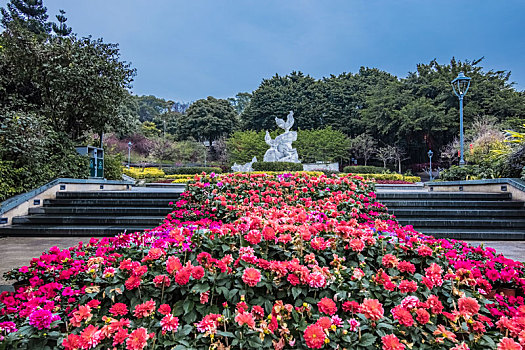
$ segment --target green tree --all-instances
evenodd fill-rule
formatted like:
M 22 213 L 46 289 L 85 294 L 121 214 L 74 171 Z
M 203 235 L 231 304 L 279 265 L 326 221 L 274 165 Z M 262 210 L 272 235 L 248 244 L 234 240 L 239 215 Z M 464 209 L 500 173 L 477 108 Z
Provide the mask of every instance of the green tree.
M 250 103 L 241 116 L 244 129 L 261 130 L 272 130 L 276 128 L 275 117 L 286 116 L 292 109 L 294 112 L 294 117 L 296 122 L 293 128 L 308 129 L 319 127 L 316 117 L 309 112 L 314 94 L 316 80 L 309 76 L 305 76 L 302 72 L 292 72 L 291 74 L 283 77 L 276 75 L 270 79 L 264 79 L 258 89 L 254 91 Z
M 228 101 L 231 103 L 238 115 L 241 115 L 250 103 L 252 95 L 253 94 L 245 92 L 241 92 L 236 94 L 237 95 L 233 98 L 228 98 Z
M 345 134 L 337 130 L 333 130 L 330 126 L 324 129 L 304 130 L 298 130 L 298 140 L 292 144 L 297 150 L 300 158 L 303 163 L 312 163 L 317 161 L 330 162 L 341 162 L 348 159 L 349 149 L 351 144 L 350 140 Z
M 228 135 L 238 127 L 238 118 L 231 104 L 226 100 L 220 99 L 216 99 L 210 96 L 206 99 L 201 99 L 194 102 L 188 109 L 186 113 L 180 117 L 179 128 L 179 135 L 183 140 L 192 137 L 200 142 L 209 141 L 210 143 L 224 135 Z
M 63 10 L 59 10 L 60 14 L 56 16 L 58 23 L 53 23 L 52 26 L 53 32 L 58 36 L 68 36 L 72 33 L 72 28 L 67 26 L 66 21 L 67 21 L 67 17 L 65 17 L 65 11 Z
M 65 132 L 74 140 L 80 139 L 86 132 L 94 131 L 100 133 L 120 125 L 119 110 L 121 103 L 125 100 L 127 92 L 135 72 L 128 64 L 119 60 L 118 45 L 103 43 L 101 39 L 95 40 L 88 38 L 77 39 L 76 37 L 51 37 L 45 42 L 34 40 L 32 34 L 22 29 L 16 28 L 7 30 L 2 33 L 2 51 L 0 55 L 0 106 L 8 110 L 35 111 L 49 119 L 57 132 Z
M 2 18 L 1 23 L 4 28 L 11 28 L 15 26 L 19 26 L 24 28 L 41 38 L 45 38 L 50 33 L 52 24 L 47 22 L 48 16 L 46 7 L 43 6 L 42 0 L 11 0 L 7 3 L 6 8 L 1 8 L 0 11 Z

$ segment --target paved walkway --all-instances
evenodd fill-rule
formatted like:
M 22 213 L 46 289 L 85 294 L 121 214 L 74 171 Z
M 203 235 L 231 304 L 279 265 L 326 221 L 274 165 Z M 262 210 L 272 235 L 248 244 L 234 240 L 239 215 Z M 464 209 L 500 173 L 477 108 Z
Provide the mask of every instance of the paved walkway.
M 48 238 L 25 237 L 21 238 L 10 237 L 0 238 L 0 285 L 6 285 L 11 283 L 3 278 L 4 273 L 18 267 L 28 264 L 32 258 L 40 256 L 45 251 L 55 245 L 62 249 L 76 245 L 79 241 L 88 242 L 90 238 L 82 237 Z M 502 253 L 509 258 L 520 261 L 525 261 L 525 241 L 491 241 L 485 242 L 485 246 L 491 247 Z M 468 241 L 474 245 L 478 245 L 482 243 L 481 241 Z

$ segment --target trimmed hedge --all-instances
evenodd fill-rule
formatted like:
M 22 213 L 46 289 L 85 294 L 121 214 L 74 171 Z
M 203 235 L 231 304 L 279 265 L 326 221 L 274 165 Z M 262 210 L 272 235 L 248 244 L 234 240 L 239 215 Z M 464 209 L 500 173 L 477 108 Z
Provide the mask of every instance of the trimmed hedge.
M 209 174 L 213 172 L 216 173 L 222 173 L 222 169 L 218 167 L 171 167 L 169 168 L 165 168 L 163 169 L 166 175 L 185 174 L 191 175 L 192 174 L 199 174 L 203 172 Z
M 345 173 L 360 174 L 380 174 L 387 170 L 382 167 L 372 166 L 365 166 L 357 165 L 355 166 L 347 166 L 343 168 L 343 172 Z
M 257 162 L 252 165 L 254 171 L 303 171 L 303 166 L 301 163 L 283 162 Z

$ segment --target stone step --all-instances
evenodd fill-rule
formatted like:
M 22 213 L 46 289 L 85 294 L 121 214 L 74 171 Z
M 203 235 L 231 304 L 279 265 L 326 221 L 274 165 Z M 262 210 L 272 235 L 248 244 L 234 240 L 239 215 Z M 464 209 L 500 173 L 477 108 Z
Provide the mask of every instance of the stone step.
M 133 198 L 125 199 L 127 198 L 99 199 L 92 198 L 90 199 L 44 199 L 43 204 L 47 207 L 51 206 L 55 207 L 62 206 L 71 207 L 76 206 L 83 207 L 92 206 L 101 207 L 108 207 L 112 206 L 121 207 L 168 207 L 170 202 L 176 202 L 177 199 L 172 200 L 168 199 L 137 199 Z
M 481 193 L 459 192 L 415 192 L 406 191 L 402 192 L 381 192 L 377 193 L 377 200 L 394 199 L 400 200 L 402 199 L 406 200 L 410 199 L 425 200 L 443 200 L 466 201 L 478 200 L 489 201 L 497 201 L 510 200 L 512 197 L 510 193 Z
M 438 209 L 416 208 L 409 209 L 405 208 L 401 208 L 389 207 L 389 213 L 395 215 L 398 219 L 408 217 L 412 217 L 416 216 L 421 218 L 428 217 L 441 217 L 445 218 L 450 217 L 466 217 L 470 218 L 475 217 L 490 218 L 499 217 L 497 218 L 506 217 L 513 219 L 516 218 L 525 218 L 525 209 L 509 209 L 505 210 L 499 209 L 477 209 L 465 207 L 454 209 Z
M 115 225 L 95 226 L 83 225 L 85 226 L 63 225 L 14 225 L 6 227 L 0 227 L 0 235 L 14 237 L 18 236 L 23 237 L 49 237 L 80 236 L 84 237 L 101 236 L 113 236 L 117 234 L 125 232 L 129 233 L 136 232 L 141 232 L 152 227 L 142 226 L 127 226 Z
M 455 208 L 453 207 L 461 208 L 496 208 L 500 209 L 507 208 L 524 208 L 524 202 L 518 201 L 463 201 L 441 200 L 378 200 L 383 204 L 389 208 L 430 208 Z
M 97 207 L 43 207 L 29 208 L 29 215 L 39 214 L 62 215 L 101 215 L 108 216 L 112 215 L 129 216 L 135 215 L 146 216 L 164 216 L 171 212 L 174 209 L 170 207 Z
M 180 196 L 181 192 L 173 190 L 174 191 L 79 191 L 57 192 L 56 197 L 58 199 L 161 199 L 169 199 L 175 202 Z
M 468 228 L 490 228 L 496 230 L 507 228 L 525 228 L 525 219 L 511 219 L 513 220 L 505 219 L 476 219 L 464 218 L 460 219 L 442 218 L 433 218 L 429 219 L 425 218 L 397 218 L 398 222 L 403 225 L 412 225 L 417 231 L 421 228 L 445 228 L 449 229 Z
M 507 229 L 501 230 L 477 228 L 469 229 L 464 229 L 450 228 L 446 229 L 442 228 L 420 228 L 418 231 L 424 234 L 433 236 L 437 238 L 451 238 L 461 240 L 525 240 L 525 230 L 517 230 Z
M 88 225 L 92 226 L 105 225 L 118 225 L 122 227 L 131 226 L 141 226 L 154 227 L 160 224 L 163 220 L 164 216 L 154 217 L 156 216 L 68 216 L 52 215 L 36 214 L 38 215 L 33 215 L 14 217 L 12 221 L 13 225 L 29 224 L 34 225 Z

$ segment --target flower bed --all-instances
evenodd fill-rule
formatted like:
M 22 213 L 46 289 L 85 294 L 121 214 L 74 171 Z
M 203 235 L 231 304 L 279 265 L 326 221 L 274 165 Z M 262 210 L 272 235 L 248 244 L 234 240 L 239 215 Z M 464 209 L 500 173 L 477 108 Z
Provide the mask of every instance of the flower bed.
M 128 168 L 123 166 L 122 171 L 123 173 L 135 179 L 159 178 L 163 178 L 165 175 L 164 171 L 158 168 L 144 168 L 132 167 Z
M 520 349 L 525 340 L 525 308 L 522 297 L 505 297 L 497 294 L 493 300 L 486 298 L 499 283 L 523 290 L 525 284 L 523 264 L 499 256 L 491 249 L 473 248 L 460 241 L 438 240 L 397 224 L 382 205 L 374 200 L 373 185 L 356 176 L 335 177 L 296 175 L 229 174 L 195 178 L 162 225 L 145 233 L 125 234 L 62 250 L 55 248 L 8 275 L 26 284 L 13 293 L 0 294 L 0 328 L 3 333 L 0 348 L 23 349 L 63 348 L 68 349 L 240 349 L 264 348 L 417 349 Z

